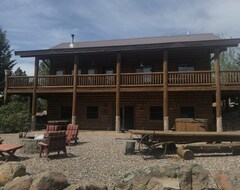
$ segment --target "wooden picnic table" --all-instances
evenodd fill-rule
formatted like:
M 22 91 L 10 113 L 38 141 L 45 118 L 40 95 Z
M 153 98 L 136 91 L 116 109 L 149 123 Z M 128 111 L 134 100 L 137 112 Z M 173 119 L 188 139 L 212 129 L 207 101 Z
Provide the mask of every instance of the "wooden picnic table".
M 11 144 L 0 144 L 0 156 L 4 157 L 8 156 L 7 160 L 18 159 L 18 157 L 14 155 L 16 151 L 17 150 L 23 147 L 25 145 Z M 9 154 L 7 155 L 3 154 L 5 153 Z

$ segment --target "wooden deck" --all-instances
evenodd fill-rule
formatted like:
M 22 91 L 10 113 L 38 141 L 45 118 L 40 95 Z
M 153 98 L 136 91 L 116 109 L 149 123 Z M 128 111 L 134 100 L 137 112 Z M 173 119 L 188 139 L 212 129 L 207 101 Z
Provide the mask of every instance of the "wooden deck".
M 216 86 L 215 81 L 215 75 L 213 71 L 190 71 L 192 72 L 183 71 L 172 72 L 168 72 L 168 90 L 170 91 L 197 90 L 195 91 L 210 90 L 215 90 Z M 121 83 L 120 85 L 122 91 L 146 91 L 145 89 L 156 91 L 163 91 L 163 72 L 152 72 L 150 73 L 121 73 L 120 79 Z M 116 85 L 116 74 L 81 74 L 77 76 L 77 91 L 115 91 Z M 46 76 L 39 76 L 37 80 L 37 91 L 39 92 L 52 91 L 61 92 L 61 90 L 65 91 L 69 89 L 69 92 L 72 92 L 73 82 L 73 75 L 63 75 L 59 76 L 55 75 L 48 75 Z M 27 91 L 31 92 L 33 88 L 34 80 L 34 76 L 9 76 L 7 80 L 7 88 L 8 92 L 27 92 Z M 221 71 L 220 78 L 221 80 L 222 90 L 240 90 L 239 83 L 240 85 L 240 71 Z
M 130 130 L 129 132 L 133 135 L 146 135 L 151 134 L 156 137 L 157 137 L 159 142 L 166 142 L 181 143 L 185 143 L 204 142 L 221 142 L 225 141 L 232 142 L 236 142 L 240 141 L 240 132 L 192 132 L 172 131 L 162 131 L 142 130 Z

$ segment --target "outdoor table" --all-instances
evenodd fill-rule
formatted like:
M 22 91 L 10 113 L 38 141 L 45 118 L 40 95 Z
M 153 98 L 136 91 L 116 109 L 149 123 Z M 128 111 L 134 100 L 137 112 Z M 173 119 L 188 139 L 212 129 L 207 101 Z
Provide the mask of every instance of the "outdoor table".
M 17 151 L 16 150 L 21 148 L 25 145 L 10 144 L 0 144 L 0 156 L 4 157 L 7 156 L 7 155 L 3 154 L 6 153 L 8 154 L 8 157 L 7 160 L 14 159 L 18 159 L 18 157 L 13 154 Z

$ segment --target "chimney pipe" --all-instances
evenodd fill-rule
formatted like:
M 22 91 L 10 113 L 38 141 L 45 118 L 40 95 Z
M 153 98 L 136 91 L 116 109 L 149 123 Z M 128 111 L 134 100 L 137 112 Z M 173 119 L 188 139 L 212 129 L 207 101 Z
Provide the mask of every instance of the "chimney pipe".
M 74 46 L 74 34 L 71 34 L 71 39 L 70 48 L 73 48 Z

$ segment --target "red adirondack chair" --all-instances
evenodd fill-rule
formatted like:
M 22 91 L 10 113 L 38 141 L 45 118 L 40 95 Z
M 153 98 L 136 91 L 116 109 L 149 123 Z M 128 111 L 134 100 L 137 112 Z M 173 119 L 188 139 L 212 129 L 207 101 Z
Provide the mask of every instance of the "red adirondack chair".
M 66 141 L 67 145 L 71 145 L 71 142 L 74 142 L 74 144 L 77 144 L 78 136 L 79 125 L 76 125 L 70 124 L 67 126 L 66 133 Z

